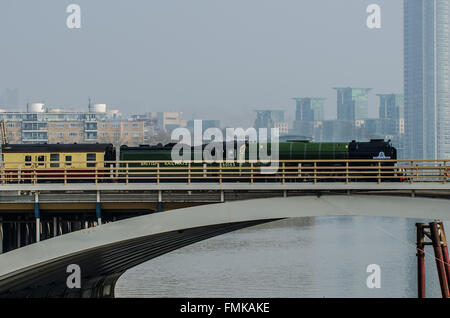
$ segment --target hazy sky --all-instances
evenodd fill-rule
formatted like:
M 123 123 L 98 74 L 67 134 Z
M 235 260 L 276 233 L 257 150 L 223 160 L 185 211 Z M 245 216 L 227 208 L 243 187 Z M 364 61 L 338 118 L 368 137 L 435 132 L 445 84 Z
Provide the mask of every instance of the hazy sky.
M 291 97 L 326 97 L 326 117 L 333 118 L 336 113 L 336 95 L 332 87 L 341 86 L 372 87 L 369 116 L 377 115 L 377 93 L 402 92 L 403 67 L 402 62 L 403 43 L 402 0 L 110 0 L 42 0 L 36 1 L 14 0 L 0 0 L 0 93 L 6 88 L 19 88 L 23 109 L 26 102 L 43 101 L 50 107 L 87 108 L 87 97 L 91 96 L 95 103 L 106 103 L 108 107 L 120 109 L 123 113 L 151 111 L 183 111 L 185 118 L 221 119 L 223 124 L 236 126 L 253 124 L 254 116 L 253 110 L 263 108 L 286 109 L 293 116 L 295 104 Z M 369 30 L 366 25 L 366 7 L 373 2 L 382 6 L 382 29 Z M 81 29 L 68 29 L 66 7 L 73 2 L 81 6 Z

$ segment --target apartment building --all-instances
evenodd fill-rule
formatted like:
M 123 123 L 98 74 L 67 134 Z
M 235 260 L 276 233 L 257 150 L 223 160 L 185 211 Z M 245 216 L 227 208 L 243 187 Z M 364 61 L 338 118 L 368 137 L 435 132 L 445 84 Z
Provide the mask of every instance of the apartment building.
M 136 146 L 144 143 L 144 120 L 114 120 L 112 121 L 102 121 L 97 123 L 98 128 L 97 133 L 97 138 L 99 142 L 110 142 L 114 144 L 119 145 L 126 144 L 132 146 Z
M 84 143 L 84 134 L 83 123 L 78 121 L 57 121 L 53 122 L 47 122 L 48 132 L 48 143 Z
M 43 103 L 35 103 L 27 106 L 27 112 L 8 112 L 4 111 L 0 112 L 0 120 L 5 122 L 5 126 L 8 140 L 9 143 L 22 143 L 26 144 L 41 143 L 112 143 L 118 145 L 122 144 L 137 145 L 144 143 L 144 121 L 138 119 L 134 120 L 130 118 L 123 119 L 118 111 L 114 110 L 110 111 L 106 111 L 106 105 L 102 104 L 90 106 L 88 112 L 76 111 L 68 111 L 57 109 L 48 110 Z
M 20 122 L 8 122 L 7 124 L 6 122 L 6 127 L 7 137 L 10 143 L 20 143 L 22 139 L 22 123 Z

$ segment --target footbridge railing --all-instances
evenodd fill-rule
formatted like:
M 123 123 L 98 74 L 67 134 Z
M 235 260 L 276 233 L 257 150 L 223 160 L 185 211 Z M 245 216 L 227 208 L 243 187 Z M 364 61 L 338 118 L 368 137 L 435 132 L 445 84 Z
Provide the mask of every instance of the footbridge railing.
M 102 183 L 109 182 L 126 183 L 142 182 L 153 183 L 164 183 L 175 182 L 189 184 L 199 182 L 214 182 L 219 184 L 233 182 L 246 182 L 251 184 L 265 182 L 283 183 L 294 182 L 307 182 L 315 184 L 321 182 L 375 182 L 379 183 L 390 182 L 404 182 L 408 183 L 423 182 L 435 182 L 446 183 L 450 172 L 449 160 L 279 160 L 268 163 L 256 162 L 201 162 L 193 161 L 185 162 L 163 161 L 83 161 L 75 162 L 51 161 L 7 162 L 1 164 L 0 173 L 1 184 L 39 183 L 52 182 L 65 184 L 79 182 Z

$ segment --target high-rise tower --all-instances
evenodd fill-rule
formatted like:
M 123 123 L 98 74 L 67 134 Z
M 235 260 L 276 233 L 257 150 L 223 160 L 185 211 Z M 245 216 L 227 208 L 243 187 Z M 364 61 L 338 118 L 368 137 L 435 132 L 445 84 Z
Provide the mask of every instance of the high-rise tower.
M 296 121 L 319 121 L 324 120 L 324 104 L 325 98 L 293 98 L 296 102 Z
M 404 0 L 404 79 L 406 156 L 412 158 L 424 158 L 428 159 L 443 158 L 450 158 L 450 83 L 449 38 L 450 34 L 449 25 L 449 12 L 450 0 Z
M 347 87 L 343 88 L 335 88 L 337 91 L 337 114 L 338 120 L 347 120 L 351 121 L 368 118 L 368 94 L 371 89 L 369 88 L 360 88 Z

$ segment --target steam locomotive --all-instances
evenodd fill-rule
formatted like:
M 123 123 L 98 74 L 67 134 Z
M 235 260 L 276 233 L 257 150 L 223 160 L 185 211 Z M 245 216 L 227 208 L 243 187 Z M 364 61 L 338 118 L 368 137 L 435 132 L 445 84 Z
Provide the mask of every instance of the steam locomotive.
M 52 180 L 52 176 L 60 176 L 62 171 L 71 179 L 80 179 L 87 178 L 93 174 L 93 167 L 96 167 L 96 177 L 106 176 L 109 181 L 114 181 L 113 177 L 108 175 L 109 167 L 113 166 L 116 159 L 116 148 L 111 144 L 4 144 L 2 148 L 2 160 L 4 171 L 10 174 L 25 174 L 33 169 L 35 171 L 45 170 L 45 179 Z M 303 168 L 314 165 L 333 166 L 338 167 L 346 164 L 343 160 L 351 159 L 350 166 L 372 166 L 379 165 L 381 160 L 383 167 L 394 167 L 397 156 L 397 150 L 390 142 L 382 139 L 373 139 L 367 142 L 316 142 L 301 140 L 289 140 L 277 143 L 270 143 L 264 144 L 267 153 L 271 154 L 273 147 L 278 146 L 278 160 L 285 161 L 286 166 L 298 165 L 294 161 L 306 160 L 302 164 Z M 176 144 L 171 143 L 164 145 L 141 145 L 137 147 L 120 146 L 118 160 L 128 162 L 126 167 L 145 167 L 158 165 L 162 167 L 173 166 L 172 151 Z M 253 158 L 251 153 L 252 145 L 248 141 L 240 144 L 235 141 L 231 147 L 228 143 L 223 143 L 222 153 L 212 155 L 219 159 L 245 162 L 232 164 L 238 166 L 246 165 L 246 161 Z M 202 158 L 206 145 L 199 147 L 191 147 L 190 155 L 192 160 Z M 254 144 L 258 152 L 257 159 L 260 159 L 262 144 Z M 313 163 L 312 160 L 323 160 L 326 162 Z M 392 177 L 396 173 L 393 168 Z

